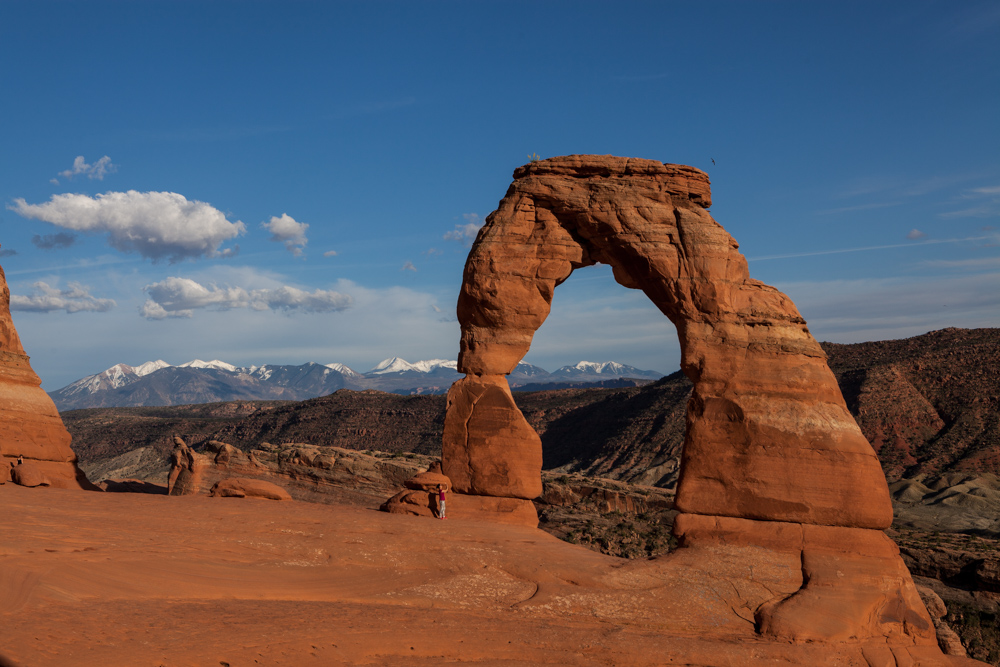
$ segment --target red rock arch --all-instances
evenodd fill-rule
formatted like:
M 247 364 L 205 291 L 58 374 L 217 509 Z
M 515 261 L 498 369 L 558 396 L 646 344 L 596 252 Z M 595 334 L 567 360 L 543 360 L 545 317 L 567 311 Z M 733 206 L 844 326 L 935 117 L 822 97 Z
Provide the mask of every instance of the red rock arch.
M 531 163 L 517 169 L 508 192 L 482 228 L 467 260 L 457 309 L 462 333 L 458 369 L 466 374 L 449 391 L 443 446 L 443 467 L 457 492 L 481 497 L 480 506 L 489 509 L 491 497 L 528 500 L 540 494 L 541 444 L 515 405 L 505 378 L 528 351 L 533 335 L 547 317 L 555 288 L 576 269 L 602 262 L 611 266 L 620 285 L 642 290 L 676 326 L 682 350 L 682 369 L 693 383 L 676 505 L 683 513 L 799 523 L 881 529 L 890 525 L 892 516 L 886 483 L 876 455 L 849 413 L 824 354 L 789 297 L 751 277 L 737 243 L 708 213 L 711 199 L 708 175 L 694 168 L 639 159 L 574 155 Z

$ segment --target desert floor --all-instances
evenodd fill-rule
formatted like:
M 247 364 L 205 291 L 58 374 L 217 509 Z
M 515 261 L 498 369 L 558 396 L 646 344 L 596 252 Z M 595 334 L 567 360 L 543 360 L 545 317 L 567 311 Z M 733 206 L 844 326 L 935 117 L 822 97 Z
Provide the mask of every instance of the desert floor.
M 180 497 L 25 488 L 7 484 L 0 487 L 0 655 L 22 667 L 60 665 L 199 666 L 385 664 L 578 665 L 745 664 L 866 665 L 855 646 L 769 644 L 755 637 L 752 621 L 726 571 L 706 571 L 681 551 L 661 559 L 628 562 L 560 541 L 540 530 L 457 520 L 444 521 L 381 513 L 352 507 L 230 498 Z M 722 569 L 753 567 L 754 562 L 739 562 Z

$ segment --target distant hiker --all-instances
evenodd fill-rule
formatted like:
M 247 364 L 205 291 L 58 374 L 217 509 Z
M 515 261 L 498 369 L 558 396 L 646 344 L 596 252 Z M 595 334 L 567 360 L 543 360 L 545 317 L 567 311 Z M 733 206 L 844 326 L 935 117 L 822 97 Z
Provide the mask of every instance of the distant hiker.
M 440 519 L 446 519 L 446 504 L 445 491 L 443 485 L 438 484 L 438 492 L 439 508 L 438 513 Z
M 23 463 L 23 455 L 19 455 L 17 461 L 17 465 L 22 465 Z

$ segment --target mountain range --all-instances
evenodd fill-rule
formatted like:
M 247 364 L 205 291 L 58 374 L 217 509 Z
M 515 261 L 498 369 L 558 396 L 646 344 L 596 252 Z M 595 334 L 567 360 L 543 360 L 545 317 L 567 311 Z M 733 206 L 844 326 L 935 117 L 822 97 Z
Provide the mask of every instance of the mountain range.
M 151 361 L 135 366 L 119 363 L 97 374 L 83 378 L 49 394 L 60 411 L 100 407 L 168 406 L 227 401 L 282 400 L 299 401 L 327 395 L 341 389 L 371 389 L 400 394 L 444 394 L 453 382 L 461 377 L 454 360 L 433 359 L 411 363 L 398 357 L 390 357 L 365 373 L 359 373 L 340 363 L 320 364 L 312 362 L 300 365 L 269 365 L 238 367 L 220 360 L 204 361 L 197 359 L 175 366 L 161 360 Z M 522 387 L 533 389 L 578 386 L 636 386 L 659 379 L 663 374 L 611 361 L 600 363 L 582 361 L 575 365 L 562 367 L 551 373 L 532 364 L 520 363 L 509 377 L 510 386 L 516 391 Z
M 958 329 L 950 328 L 907 339 L 842 345 L 822 343 L 849 409 L 877 453 L 889 480 L 950 472 L 1000 474 L 1000 329 Z M 170 407 L 103 408 L 62 413 L 81 462 L 93 463 L 145 447 L 155 449 L 161 459 L 171 450 L 171 434 L 183 435 L 192 445 L 216 438 L 248 450 L 266 443 L 300 442 L 354 448 L 439 455 L 446 403 L 443 395 L 396 395 L 372 391 L 342 391 L 305 401 L 236 402 Z M 586 388 L 581 384 L 569 389 L 515 393 L 516 403 L 542 439 L 544 467 L 670 488 L 676 482 L 685 430 L 685 412 L 692 384 L 679 372 L 639 387 Z

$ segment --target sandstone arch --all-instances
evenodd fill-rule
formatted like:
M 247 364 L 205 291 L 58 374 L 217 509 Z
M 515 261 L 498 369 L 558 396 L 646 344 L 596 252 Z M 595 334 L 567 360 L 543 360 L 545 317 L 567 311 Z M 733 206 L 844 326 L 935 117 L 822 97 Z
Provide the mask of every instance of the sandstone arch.
M 458 369 L 467 375 L 450 390 L 443 446 L 443 468 L 459 493 L 488 497 L 531 499 L 540 493 L 541 441 L 515 407 L 505 377 L 528 351 L 533 335 L 547 317 L 555 288 L 576 269 L 602 262 L 612 267 L 616 281 L 628 288 L 641 289 L 676 326 L 682 349 L 682 369 L 696 385 L 688 409 L 686 438 L 676 504 L 683 513 L 750 519 L 880 529 L 890 526 L 892 515 L 887 486 L 876 455 L 849 413 L 822 351 L 789 297 L 751 277 L 737 243 L 707 212 L 711 199 L 708 175 L 694 168 L 639 159 L 573 155 L 532 163 L 516 169 L 509 191 L 485 223 L 469 255 L 457 308 L 462 331 Z
M 929 664 L 946 664 L 936 646 L 933 627 L 894 543 L 881 531 L 893 521 L 888 489 L 876 455 L 849 413 L 824 354 L 789 297 L 751 277 L 736 242 L 707 212 L 711 199 L 708 176 L 695 168 L 630 158 L 574 155 L 532 163 L 515 170 L 513 183 L 478 235 L 467 260 L 457 309 L 462 332 L 458 369 L 467 375 L 449 389 L 442 453 L 443 472 L 453 481 L 455 509 L 464 517 L 538 525 L 531 499 L 540 494 L 541 444 L 515 405 L 505 377 L 528 351 L 533 335 L 548 315 L 554 289 L 579 267 L 609 263 L 619 284 L 643 291 L 676 326 L 682 349 L 682 369 L 694 383 L 677 494 L 674 530 L 681 547 L 662 560 L 630 564 L 635 577 L 653 576 L 694 617 L 705 615 L 706 631 L 718 622 L 707 599 L 725 600 L 728 612 L 750 624 L 757 637 L 793 641 L 852 642 L 868 665 L 912 664 L 915 655 Z M 396 497 L 386 503 L 388 511 L 407 511 Z M 693 584 L 700 575 L 713 584 Z

